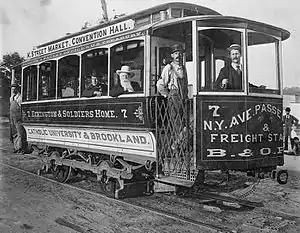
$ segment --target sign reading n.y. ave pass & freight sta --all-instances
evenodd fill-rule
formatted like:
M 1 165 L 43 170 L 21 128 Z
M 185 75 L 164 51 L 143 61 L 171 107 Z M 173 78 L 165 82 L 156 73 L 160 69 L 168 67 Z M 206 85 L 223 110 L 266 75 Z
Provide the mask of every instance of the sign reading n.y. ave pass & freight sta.
M 217 160 L 230 160 L 253 159 L 258 156 L 276 156 L 281 156 L 283 152 L 282 141 L 283 143 L 282 122 L 282 108 L 280 104 L 276 102 L 262 103 L 249 101 L 247 104 L 237 101 L 208 101 L 203 103 L 202 107 L 203 111 L 203 116 L 201 124 L 202 138 L 202 151 L 203 159 L 212 161 Z

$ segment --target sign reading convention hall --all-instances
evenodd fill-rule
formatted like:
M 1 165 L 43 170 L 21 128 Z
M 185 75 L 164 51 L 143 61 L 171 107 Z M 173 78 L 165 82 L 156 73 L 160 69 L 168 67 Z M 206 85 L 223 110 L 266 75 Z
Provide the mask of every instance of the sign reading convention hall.
M 70 38 L 54 43 L 42 47 L 37 49 L 32 50 L 32 51 L 27 53 L 27 59 L 28 59 L 48 54 L 49 53 L 55 52 L 72 47 L 79 45 L 85 44 L 85 43 L 98 40 L 104 38 L 106 38 L 134 29 L 134 20 L 130 19 L 125 21 L 102 28 L 89 32 L 76 36 Z

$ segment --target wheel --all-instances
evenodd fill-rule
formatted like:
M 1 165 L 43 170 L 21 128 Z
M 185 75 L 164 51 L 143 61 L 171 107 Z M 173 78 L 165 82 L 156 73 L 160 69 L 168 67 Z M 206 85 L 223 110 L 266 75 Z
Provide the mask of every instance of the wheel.
M 277 174 L 277 182 L 280 184 L 286 184 L 288 180 L 288 174 L 287 170 L 280 170 Z
M 115 180 L 111 179 L 110 179 L 106 182 L 101 183 L 102 190 L 104 191 L 105 195 L 109 197 L 113 197 L 113 198 L 115 197 L 115 193 L 117 185 Z
M 53 175 L 55 179 L 59 182 L 63 183 L 67 182 L 70 177 L 71 172 L 71 168 L 68 166 L 62 165 L 57 166 L 54 170 L 53 168 Z

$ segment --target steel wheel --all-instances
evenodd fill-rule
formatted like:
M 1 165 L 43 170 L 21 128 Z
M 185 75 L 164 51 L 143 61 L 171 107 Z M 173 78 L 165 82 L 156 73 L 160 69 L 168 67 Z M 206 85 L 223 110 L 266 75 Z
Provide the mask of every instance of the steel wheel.
M 101 185 L 102 189 L 106 196 L 111 197 L 115 197 L 115 193 L 117 185 L 116 181 L 112 179 L 110 179 L 106 182 L 101 183 Z
M 277 182 L 280 184 L 286 184 L 288 180 L 288 174 L 287 170 L 280 170 L 277 174 Z
M 67 182 L 70 177 L 71 171 L 72 169 L 68 166 L 62 165 L 57 166 L 54 170 L 53 168 L 53 175 L 55 179 L 59 182 L 63 183 Z

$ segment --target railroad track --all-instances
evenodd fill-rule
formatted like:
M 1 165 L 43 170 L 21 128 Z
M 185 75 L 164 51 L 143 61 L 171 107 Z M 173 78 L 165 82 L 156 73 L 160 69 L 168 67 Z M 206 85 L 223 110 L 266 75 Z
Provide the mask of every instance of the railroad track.
M 115 202 L 120 203 L 142 210 L 147 211 L 160 216 L 182 222 L 184 224 L 191 224 L 200 228 L 201 229 L 205 228 L 210 231 L 209 232 L 221 233 L 234 232 L 224 228 L 220 227 L 210 224 L 192 219 L 187 217 L 177 215 L 173 213 L 169 213 L 169 212 L 153 208 L 148 206 L 144 206 L 141 204 L 135 204 L 131 202 L 129 202 L 125 200 L 121 200 L 112 198 L 100 193 L 91 191 L 83 188 L 77 187 L 71 184 L 65 183 L 61 183 L 47 177 L 38 175 L 32 172 L 27 171 L 24 169 L 6 163 L 0 162 L 0 165 L 35 177 L 61 186 L 79 191 L 92 195 L 103 198 L 106 198 L 114 201 Z
M 201 203 L 200 204 L 195 201 L 188 201 L 182 197 L 172 196 L 171 198 L 167 198 L 163 195 L 152 197 L 128 198 L 130 199 L 119 200 L 108 197 L 97 190 L 97 192 L 89 190 L 83 187 L 78 187 L 73 184 L 60 183 L 52 179 L 45 176 L 39 176 L 33 172 L 22 168 L 22 163 L 16 162 L 17 166 L 11 162 L 1 162 L 2 165 L 39 178 L 59 185 L 91 194 L 103 198 L 107 198 L 113 200 L 118 203 L 122 203 L 126 205 L 148 211 L 154 214 L 182 222 L 184 224 L 191 224 L 198 227 L 205 228 L 212 232 L 241 232 L 232 224 L 216 224 L 212 221 L 206 221 L 211 214 L 212 219 L 220 219 L 220 217 L 216 217 L 218 211 L 218 207 L 211 206 Z M 199 205 L 206 216 L 206 219 L 204 218 L 190 216 L 189 213 L 175 213 L 167 208 L 174 203 L 180 206 L 180 201 L 183 207 L 186 203 L 191 206 Z M 231 201 L 233 202 L 237 199 L 233 198 L 232 200 L 216 194 L 206 192 L 201 195 L 208 200 L 219 201 Z M 300 216 L 297 216 L 279 211 L 275 211 L 264 208 L 259 208 L 260 211 L 264 211 L 266 215 L 279 215 L 288 217 L 290 219 L 299 218 Z M 248 229 L 248 231 L 241 231 L 244 232 L 251 232 L 256 231 L 265 232 L 269 232 L 264 228 L 256 226 L 250 221 L 243 223 L 243 228 Z M 278 223 L 269 228 L 276 232 L 276 230 L 288 225 L 293 221 L 288 220 L 282 221 L 281 225 Z M 158 198 L 162 199 L 160 207 L 154 204 Z M 0 147 L 0 150 L 7 153 L 8 151 Z M 36 156 L 30 155 L 24 155 L 29 157 L 36 158 Z M 257 207 L 255 202 L 253 206 L 251 204 L 247 206 Z M 221 218 L 225 223 L 227 219 Z M 247 201 L 245 204 L 249 204 Z M 149 200 L 151 201 L 144 201 Z

